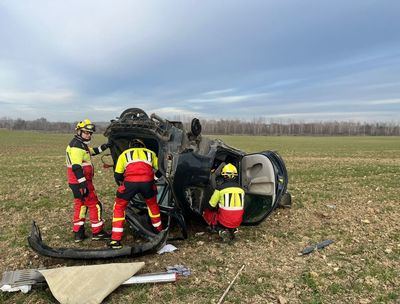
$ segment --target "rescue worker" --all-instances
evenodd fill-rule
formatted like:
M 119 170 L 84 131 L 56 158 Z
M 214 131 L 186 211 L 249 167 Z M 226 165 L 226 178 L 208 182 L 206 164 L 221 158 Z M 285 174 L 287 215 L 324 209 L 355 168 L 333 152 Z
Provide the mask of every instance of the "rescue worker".
M 76 133 L 74 137 L 66 148 L 66 154 L 67 174 L 69 186 L 73 193 L 74 201 L 73 229 L 75 242 L 81 242 L 86 238 L 84 225 L 87 212 L 89 209 L 89 217 L 91 224 L 92 236 L 92 240 L 96 240 L 109 239 L 109 235 L 103 230 L 104 222 L 101 217 L 102 215 L 102 205 L 97 196 L 95 190 L 93 183 L 94 169 L 90 156 L 100 154 L 112 145 L 108 143 L 94 148 L 89 147 L 92 135 L 96 130 L 95 126 L 89 119 L 85 119 L 77 124 L 75 129 Z
M 205 209 L 203 213 L 203 217 L 212 230 L 219 230 L 219 234 L 223 240 L 225 236 L 228 232 L 231 240 L 234 240 L 234 234 L 242 222 L 244 210 L 244 191 L 240 186 L 237 180 L 238 173 L 236 168 L 233 164 L 229 163 L 222 168 L 221 173 L 223 180 L 220 184 L 217 185 L 209 202 L 210 206 L 214 209 Z
M 129 202 L 137 193 L 141 193 L 145 200 L 150 218 L 154 231 L 158 233 L 163 230 L 160 214 L 160 210 L 156 198 L 156 186 L 154 180 L 154 171 L 158 171 L 158 159 L 155 153 L 147 148 L 142 140 L 135 139 L 130 142 L 128 149 L 122 152 L 117 161 L 114 176 L 116 181 L 119 186 L 117 190 L 113 212 L 112 227 L 112 233 L 111 240 L 109 244 L 109 248 L 117 249 L 122 248 L 121 239 L 122 239 L 125 219 L 125 210 Z

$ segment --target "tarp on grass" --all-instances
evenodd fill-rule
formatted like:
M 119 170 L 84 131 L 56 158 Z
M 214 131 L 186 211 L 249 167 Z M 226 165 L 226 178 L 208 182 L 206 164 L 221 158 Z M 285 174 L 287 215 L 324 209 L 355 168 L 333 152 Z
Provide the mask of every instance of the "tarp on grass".
M 66 267 L 44 270 L 39 270 L 45 278 L 54 297 L 62 304 L 76 304 L 80 303 L 95 304 L 100 303 L 113 291 L 124 282 L 135 274 L 144 266 L 145 262 L 137 262 L 135 263 L 115 263 L 98 265 L 80 266 Z

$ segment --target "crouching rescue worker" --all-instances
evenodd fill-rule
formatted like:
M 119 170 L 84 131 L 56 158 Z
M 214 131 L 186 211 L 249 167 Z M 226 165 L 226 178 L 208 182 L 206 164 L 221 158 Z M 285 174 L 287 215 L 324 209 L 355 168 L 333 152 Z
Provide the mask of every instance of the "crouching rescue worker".
M 73 229 L 75 242 L 81 242 L 86 238 L 84 225 L 87 211 L 89 209 L 89 218 L 91 223 L 92 233 L 92 240 L 96 240 L 109 239 L 109 235 L 103 230 L 104 224 L 102 217 L 102 205 L 97 196 L 95 190 L 93 183 L 94 169 L 93 165 L 91 161 L 91 156 L 99 154 L 111 146 L 109 143 L 103 144 L 99 147 L 92 148 L 88 146 L 91 140 L 92 135 L 95 131 L 95 126 L 89 119 L 85 119 L 77 124 L 75 129 L 76 133 L 74 137 L 66 148 L 66 154 L 67 174 L 69 186 L 73 193 L 74 201 Z
M 125 219 L 125 210 L 129 202 L 136 194 L 141 193 L 145 200 L 150 218 L 154 231 L 158 233 L 163 230 L 160 214 L 160 210 L 156 198 L 156 186 L 154 180 L 154 171 L 158 171 L 158 158 L 154 152 L 146 148 L 144 142 L 138 139 L 135 139 L 130 142 L 128 149 L 121 153 L 116 164 L 114 176 L 116 181 L 119 186 L 117 190 L 113 212 L 112 227 L 112 234 L 109 246 L 114 249 L 122 248 L 121 239 L 122 239 Z
M 236 167 L 229 163 L 222 168 L 221 173 L 223 180 L 221 184 L 217 186 L 209 202 L 210 206 L 214 209 L 206 209 L 203 213 L 203 217 L 212 230 L 217 230 L 222 239 L 225 239 L 225 235 L 229 233 L 230 240 L 234 240 L 234 234 L 242 222 L 244 210 L 244 191 L 240 186 L 237 180 L 238 173 Z

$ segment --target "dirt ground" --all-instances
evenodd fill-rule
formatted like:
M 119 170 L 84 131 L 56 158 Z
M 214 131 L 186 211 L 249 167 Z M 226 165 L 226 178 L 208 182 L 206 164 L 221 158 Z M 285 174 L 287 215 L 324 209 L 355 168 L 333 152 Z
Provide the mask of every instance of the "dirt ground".
M 244 137 L 224 136 L 224 140 L 229 144 L 247 151 L 278 150 L 286 162 L 289 173 L 289 187 L 293 200 L 292 209 L 277 209 L 264 223 L 254 227 L 242 227 L 234 244 L 221 243 L 216 235 L 211 235 L 201 226 L 190 226 L 189 240 L 172 242 L 179 250 L 162 255 L 153 254 L 135 259 L 114 259 L 106 262 L 123 262 L 144 261 L 146 265 L 141 273 L 165 271 L 165 267 L 181 263 L 192 270 L 192 275 L 175 283 L 138 285 L 120 287 L 105 299 L 105 303 L 171 303 L 216 303 L 243 264 L 244 269 L 225 298 L 226 303 L 400 303 L 400 239 L 399 216 L 400 138 L 396 137 Z M 42 257 L 30 249 L 26 241 L 33 218 L 41 228 L 45 242 L 55 247 L 76 246 L 71 239 L 72 198 L 65 180 L 64 152 L 71 136 L 66 135 L 0 131 L 0 138 L 3 148 L 0 153 L 0 271 L 33 268 L 51 268 L 77 265 L 100 264 L 105 261 L 74 261 Z M 105 208 L 105 216 L 109 228 L 115 189 L 111 171 L 103 169 L 99 157 L 95 161 L 96 170 L 95 185 Z M 48 288 L 34 288 L 29 294 L 15 293 L 0 293 L 0 303 L 57 303 Z M 307 255 L 298 255 L 305 247 L 328 239 L 335 241 L 330 246 Z M 81 246 L 94 247 L 89 241 Z M 100 136 L 95 142 L 103 142 Z

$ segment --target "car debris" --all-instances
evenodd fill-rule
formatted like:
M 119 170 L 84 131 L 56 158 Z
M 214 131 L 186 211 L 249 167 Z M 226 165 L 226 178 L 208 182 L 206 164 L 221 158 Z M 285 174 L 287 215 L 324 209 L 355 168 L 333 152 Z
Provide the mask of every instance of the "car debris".
M 15 292 L 20 291 L 27 294 L 32 288 L 34 286 L 39 287 L 47 285 L 46 279 L 42 272 L 47 270 L 45 269 L 25 269 L 23 270 L 7 271 L 3 272 L 1 281 L 0 282 L 0 290 L 4 292 Z M 136 275 L 136 274 L 120 284 L 122 285 L 143 284 L 148 283 L 157 283 L 176 282 L 179 277 L 187 277 L 191 275 L 191 269 L 183 265 L 178 264 L 176 265 L 166 267 L 166 272 L 151 273 Z M 78 266 L 83 269 L 88 266 Z
M 192 273 L 190 269 L 185 266 L 180 264 L 178 264 L 171 266 L 167 266 L 166 269 L 168 273 L 176 273 L 180 275 L 181 276 L 188 277 Z
M 159 250 L 156 252 L 159 254 L 170 253 L 178 249 L 178 248 L 171 244 L 167 244 Z
M 332 240 L 328 239 L 316 244 L 308 246 L 302 250 L 302 252 L 298 255 L 305 255 L 310 253 L 314 251 L 322 249 L 335 242 Z

